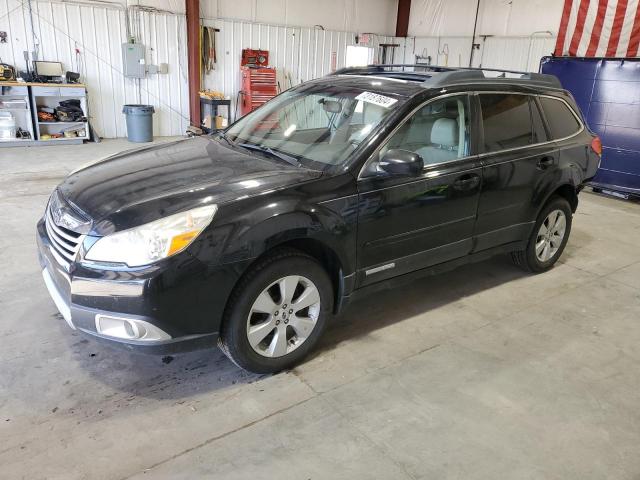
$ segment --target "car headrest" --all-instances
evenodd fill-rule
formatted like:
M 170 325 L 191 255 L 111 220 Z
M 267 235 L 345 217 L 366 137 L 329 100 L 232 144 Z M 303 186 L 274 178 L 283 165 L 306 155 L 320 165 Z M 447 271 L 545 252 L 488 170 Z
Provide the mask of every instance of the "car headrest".
M 458 145 L 458 126 L 456 120 L 448 118 L 439 118 L 434 123 L 431 132 L 431 143 L 441 145 L 445 147 L 452 147 Z

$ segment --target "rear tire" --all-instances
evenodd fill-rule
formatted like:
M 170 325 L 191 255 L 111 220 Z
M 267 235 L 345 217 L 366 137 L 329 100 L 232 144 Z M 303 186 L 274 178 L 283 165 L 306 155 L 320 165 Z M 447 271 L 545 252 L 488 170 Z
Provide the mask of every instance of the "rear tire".
M 295 249 L 280 249 L 269 255 L 250 268 L 235 288 L 225 312 L 218 344 L 222 351 L 239 367 L 255 373 L 273 373 L 292 367 L 301 361 L 315 346 L 323 331 L 333 306 L 332 284 L 326 272 L 315 259 Z
M 572 222 L 572 210 L 567 200 L 562 197 L 554 196 L 547 203 L 540 213 L 524 250 L 511 252 L 513 262 L 525 271 L 539 273 L 551 269 L 560 257 L 566 245 L 570 234 Z

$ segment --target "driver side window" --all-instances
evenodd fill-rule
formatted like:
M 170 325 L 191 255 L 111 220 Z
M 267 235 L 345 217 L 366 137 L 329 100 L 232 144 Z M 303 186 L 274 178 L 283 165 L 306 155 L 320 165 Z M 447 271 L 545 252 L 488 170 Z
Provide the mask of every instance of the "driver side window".
M 469 149 L 469 107 L 467 94 L 441 99 L 427 104 L 421 108 L 397 130 L 380 151 L 378 160 L 382 158 L 388 150 L 395 149 L 405 150 L 419 154 L 423 159 L 425 166 L 447 162 L 467 156 Z

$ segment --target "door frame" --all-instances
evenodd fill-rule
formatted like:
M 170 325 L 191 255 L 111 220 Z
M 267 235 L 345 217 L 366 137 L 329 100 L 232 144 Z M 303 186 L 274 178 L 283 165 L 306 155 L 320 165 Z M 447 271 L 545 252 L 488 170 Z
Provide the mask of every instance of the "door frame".
M 424 100 L 411 109 L 404 117 L 378 144 L 374 150 L 362 164 L 356 178 L 356 186 L 359 206 L 361 195 L 364 194 L 394 188 L 405 187 L 414 183 L 423 182 L 430 179 L 435 179 L 442 176 L 455 174 L 446 168 L 458 164 L 464 168 L 458 173 L 464 175 L 464 171 L 480 169 L 480 184 L 478 188 L 480 193 L 482 186 L 482 164 L 478 154 L 479 139 L 478 132 L 478 110 L 473 98 L 474 92 L 470 91 L 458 91 L 439 95 Z M 384 177 L 373 175 L 363 175 L 370 164 L 378 159 L 379 152 L 404 124 L 410 120 L 420 109 L 429 104 L 450 97 L 463 97 L 467 97 L 469 138 L 469 142 L 467 155 L 453 160 L 424 166 L 422 172 L 416 176 L 399 176 L 394 180 L 392 176 Z M 393 180 L 388 184 L 362 192 L 361 188 L 362 184 L 369 184 L 382 179 Z M 365 267 L 360 265 L 360 252 L 358 252 L 356 262 L 356 272 L 359 279 Z M 373 267 L 373 270 L 385 270 L 386 265 Z M 360 229 L 358 228 L 357 241 L 358 246 L 360 241 Z M 473 244 L 473 226 L 469 240 Z M 413 272 L 407 272 L 399 276 L 411 274 Z M 477 219 L 477 205 L 474 215 Z M 397 259 L 389 259 L 392 263 Z
M 558 142 L 578 136 L 586 129 L 585 125 L 581 118 L 571 105 L 561 97 L 535 92 L 517 92 L 519 91 L 478 89 L 474 91 L 474 98 L 478 119 L 478 134 L 479 140 L 478 149 L 478 155 L 483 167 L 483 176 L 486 181 L 485 170 L 505 164 L 520 164 L 531 161 L 547 153 L 539 151 L 545 147 L 556 153 Z M 484 141 L 484 124 L 480 99 L 480 95 L 519 95 L 528 97 L 530 108 L 537 108 L 540 116 L 547 139 L 543 141 L 521 146 L 501 149 L 494 151 L 486 151 Z M 511 242 L 518 241 L 524 241 L 529 235 L 535 221 L 535 216 L 522 218 L 520 222 L 502 226 L 494 230 L 480 233 L 486 219 L 486 213 L 481 215 L 483 196 L 486 190 L 481 190 L 478 213 L 474 237 L 474 253 L 490 248 L 500 247 L 500 243 L 493 238 L 510 236 Z M 550 98 L 564 103 L 579 123 L 580 128 L 571 135 L 558 139 L 553 138 L 547 117 L 540 101 L 541 97 Z M 531 109 L 530 116 L 531 128 L 535 129 Z M 503 160 L 504 155 L 513 155 L 512 159 Z M 555 161 L 559 161 L 558 155 Z
M 404 117 L 378 144 L 374 150 L 362 164 L 356 177 L 357 182 L 374 178 L 376 178 L 371 176 L 363 176 L 363 172 L 376 158 L 379 152 L 400 128 L 420 109 L 429 104 L 442 99 L 455 96 L 467 96 L 468 100 L 470 121 L 469 126 L 469 152 L 467 156 L 433 165 L 428 165 L 423 168 L 423 172 L 428 171 L 432 167 L 438 167 L 456 162 L 463 161 L 478 156 L 480 144 L 479 142 L 480 138 L 478 129 L 480 120 L 478 116 L 479 112 L 478 107 L 473 99 L 474 91 L 459 91 L 438 95 L 430 98 L 420 103 L 408 112 Z M 416 180 L 416 177 L 405 177 L 408 179 L 407 184 L 411 179 Z

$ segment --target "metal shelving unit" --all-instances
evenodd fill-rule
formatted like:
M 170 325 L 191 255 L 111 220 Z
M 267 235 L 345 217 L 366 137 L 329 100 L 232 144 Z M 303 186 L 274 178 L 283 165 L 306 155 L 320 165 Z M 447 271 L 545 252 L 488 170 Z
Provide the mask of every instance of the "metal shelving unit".
M 202 122 L 201 127 L 206 134 L 216 130 L 215 125 L 215 117 L 219 115 L 219 107 L 224 105 L 227 109 L 227 114 L 228 124 L 232 124 L 231 113 L 231 99 L 213 99 L 201 96 L 200 97 L 200 106 Z M 204 120 L 209 111 L 213 121 L 211 128 L 204 127 Z
M 10 112 L 16 123 L 16 128 L 20 128 L 24 131 L 29 132 L 31 139 L 20 139 L 16 138 L 10 139 L 0 139 L 0 146 L 21 146 L 33 143 L 35 137 L 34 134 L 31 105 L 28 86 L 4 85 L 0 84 L 0 111 L 6 111 Z M 15 105 L 24 105 L 22 106 L 13 106 Z
M 38 143 L 45 144 L 49 142 L 67 144 L 78 144 L 89 139 L 89 127 L 88 122 L 69 122 L 47 121 L 39 121 L 37 114 L 38 106 L 45 107 L 54 108 L 58 106 L 60 101 L 73 98 L 80 100 L 81 106 L 86 118 L 88 114 L 86 90 L 84 86 L 78 85 L 65 84 L 53 85 L 43 86 L 31 86 L 31 95 L 32 109 L 34 113 L 34 120 L 36 139 Z M 42 136 L 46 134 L 62 133 L 73 125 L 84 126 L 84 136 L 67 138 L 68 137 L 43 139 Z
M 81 84 L 65 84 L 25 83 L 10 81 L 12 82 L 0 82 L 0 111 L 11 111 L 17 126 L 31 135 L 31 139 L 0 139 L 0 147 L 64 144 L 79 144 L 90 138 L 89 122 L 67 122 L 49 121 L 39 122 L 37 115 L 37 106 L 56 108 L 61 100 L 74 99 L 79 99 L 85 117 L 88 118 L 88 105 L 86 87 Z M 49 134 L 61 133 L 77 125 L 83 127 L 83 136 L 42 139 L 42 135 Z M 16 102 L 25 107 L 14 107 Z M 7 101 L 11 106 L 7 107 Z

